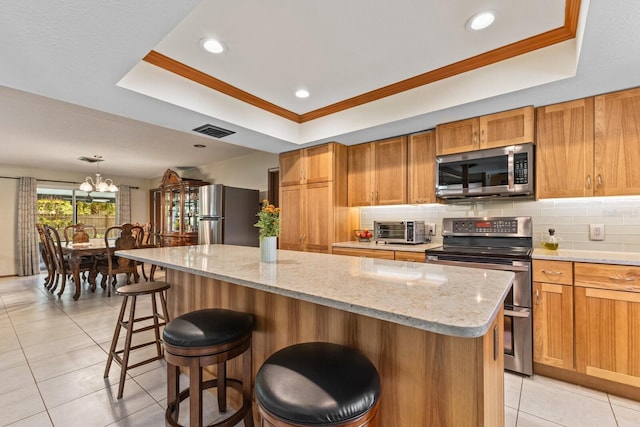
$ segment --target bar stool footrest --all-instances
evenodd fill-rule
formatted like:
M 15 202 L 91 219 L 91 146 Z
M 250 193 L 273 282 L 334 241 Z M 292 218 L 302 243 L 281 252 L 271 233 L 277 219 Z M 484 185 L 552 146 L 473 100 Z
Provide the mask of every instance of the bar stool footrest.
M 252 405 L 251 401 L 243 398 L 243 405 L 229 417 L 216 423 L 207 425 L 206 427 L 214 427 L 232 425 L 236 424 L 243 420 L 247 413 L 252 410 Z M 173 414 L 176 408 L 176 405 L 185 400 L 189 395 L 189 390 L 188 388 L 180 392 L 177 402 L 168 402 L 165 414 L 166 423 L 174 427 L 184 427 L 176 422 L 179 421 L 173 419 Z M 226 378 L 227 387 L 231 387 L 237 391 L 242 395 L 242 383 L 240 380 L 233 378 Z M 217 388 L 217 379 L 202 381 L 201 391 L 212 388 Z

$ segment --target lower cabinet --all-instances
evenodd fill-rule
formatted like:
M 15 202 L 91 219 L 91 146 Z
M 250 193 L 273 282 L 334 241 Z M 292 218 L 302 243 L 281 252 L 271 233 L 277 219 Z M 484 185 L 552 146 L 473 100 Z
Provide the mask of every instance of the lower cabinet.
M 333 255 L 344 255 L 361 257 L 382 259 L 415 262 L 425 262 L 425 254 L 421 252 L 396 251 L 392 250 L 362 249 L 354 248 L 334 247 L 332 251 Z
M 576 333 L 576 370 L 587 375 L 640 388 L 640 285 L 640 267 L 616 266 L 575 263 L 575 311 Z
M 533 358 L 534 362 L 571 370 L 575 370 L 574 359 L 574 334 L 573 311 L 573 286 L 548 283 L 534 282 L 533 286 L 534 298 L 533 312 L 534 324 L 534 353 Z

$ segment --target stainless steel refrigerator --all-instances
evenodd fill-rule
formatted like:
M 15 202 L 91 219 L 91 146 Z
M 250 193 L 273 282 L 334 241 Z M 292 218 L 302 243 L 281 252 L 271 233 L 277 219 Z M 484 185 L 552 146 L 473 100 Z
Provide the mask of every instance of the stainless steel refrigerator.
M 259 229 L 253 226 L 258 220 L 256 214 L 260 208 L 259 191 L 255 190 L 231 187 L 220 184 L 201 186 L 199 192 L 200 209 L 198 234 L 199 244 L 217 244 L 221 243 L 245 246 L 259 246 Z

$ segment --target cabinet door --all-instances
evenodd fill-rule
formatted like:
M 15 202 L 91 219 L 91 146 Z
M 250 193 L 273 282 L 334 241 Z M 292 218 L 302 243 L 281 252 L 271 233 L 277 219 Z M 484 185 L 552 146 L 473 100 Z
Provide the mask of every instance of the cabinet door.
M 372 175 L 373 165 L 373 157 L 372 155 L 373 145 L 369 143 L 365 144 L 361 144 L 348 147 L 348 206 L 371 206 L 373 202 Z
M 333 143 L 329 143 L 309 148 L 304 150 L 305 154 L 305 170 L 303 174 L 304 182 L 308 184 L 320 182 L 333 181 Z
M 303 235 L 303 239 L 306 251 L 312 252 L 331 253 L 332 233 L 334 226 L 333 202 L 332 204 L 333 182 L 325 182 L 316 184 L 308 184 L 306 187 L 306 193 L 305 197 L 306 201 L 305 228 Z
M 594 102 L 593 97 L 542 107 L 537 109 L 536 193 L 538 198 L 582 197 L 592 195 L 594 184 L 593 170 L 594 140 L 593 132 Z
M 576 367 L 577 371 L 588 375 L 638 387 L 640 387 L 640 322 L 640 293 L 581 287 L 575 286 L 576 360 Z
M 436 154 L 441 155 L 451 154 L 471 151 L 479 149 L 479 141 L 478 137 L 479 129 L 479 118 L 472 118 L 459 121 L 438 125 L 436 128 L 436 139 L 437 143 Z
M 533 316 L 534 322 L 533 326 L 534 336 L 534 362 L 571 370 L 575 369 L 574 361 L 573 286 L 534 282 L 534 299 Z
M 409 136 L 407 154 L 408 158 L 407 175 L 408 194 L 407 199 L 407 203 L 412 204 L 435 203 L 435 131 L 423 132 L 425 133 L 414 134 Z
M 398 261 L 417 262 L 422 262 L 422 263 L 426 262 L 426 258 L 424 252 L 418 252 L 398 251 L 396 250 L 394 255 L 395 257 L 394 259 Z
M 290 152 L 280 154 L 279 158 L 280 172 L 280 186 L 286 186 L 297 185 L 303 182 L 303 166 L 304 168 L 303 150 L 297 150 Z
M 304 231 L 305 209 L 304 186 L 300 185 L 297 186 L 281 187 L 280 196 L 281 218 L 281 231 L 279 239 L 279 248 L 291 250 L 304 250 L 304 244 L 303 239 Z
M 640 194 L 640 133 L 640 88 L 602 95 L 595 97 L 595 195 L 600 196 L 623 195 L 635 195 Z
M 374 151 L 374 205 L 389 205 L 406 204 L 407 200 L 407 140 L 405 136 L 391 139 L 375 142 Z
M 484 149 L 500 147 L 511 145 L 527 143 L 534 141 L 534 110 L 532 106 L 520 108 L 479 117 L 480 139 L 479 149 Z

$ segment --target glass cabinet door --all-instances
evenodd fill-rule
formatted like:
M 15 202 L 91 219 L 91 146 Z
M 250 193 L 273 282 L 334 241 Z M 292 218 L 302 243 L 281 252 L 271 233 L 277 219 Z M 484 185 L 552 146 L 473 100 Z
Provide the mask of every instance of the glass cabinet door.
M 180 233 L 182 224 L 181 223 L 181 192 L 179 188 L 175 188 L 170 190 L 172 203 L 171 232 Z
M 173 229 L 173 212 L 174 208 L 172 198 L 172 191 L 168 190 L 164 192 L 164 197 L 163 201 L 164 207 L 164 228 L 163 233 L 171 233 Z
M 199 191 L 198 187 L 185 187 L 185 198 L 184 207 L 185 223 L 185 227 L 184 231 L 188 233 L 192 232 L 196 232 L 198 228 L 198 199 Z

